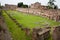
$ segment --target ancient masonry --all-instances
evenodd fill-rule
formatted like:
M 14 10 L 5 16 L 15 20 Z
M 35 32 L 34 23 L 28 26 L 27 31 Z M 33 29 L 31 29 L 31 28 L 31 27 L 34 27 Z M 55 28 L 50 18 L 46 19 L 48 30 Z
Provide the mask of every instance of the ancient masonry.
M 53 30 L 52 37 L 53 39 L 51 40 L 60 40 L 60 26 L 56 26 L 58 27 L 54 27 Z
M 5 4 L 5 7 L 8 11 L 8 9 L 15 10 L 17 7 L 18 6 L 14 5 L 9 4 L 11 5 Z
M 50 36 L 50 29 L 42 28 L 34 28 L 32 34 L 32 40 L 48 40 Z

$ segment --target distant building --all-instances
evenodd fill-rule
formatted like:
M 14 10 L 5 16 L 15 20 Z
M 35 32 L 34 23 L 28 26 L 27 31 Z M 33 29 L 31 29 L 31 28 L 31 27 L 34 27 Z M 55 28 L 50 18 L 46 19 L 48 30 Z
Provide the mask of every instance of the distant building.
M 5 8 L 8 9 L 14 10 L 18 7 L 15 5 L 5 4 Z
M 42 9 L 47 9 L 47 6 L 46 6 L 41 5 L 41 3 L 37 2 L 33 4 L 31 4 L 30 8 Z
M 38 2 L 37 2 L 33 4 L 32 3 L 30 7 L 33 8 L 38 8 L 42 5 Z
M 36 15 L 36 14 L 41 16 L 46 17 L 53 20 L 58 21 L 60 21 L 60 10 L 58 9 L 54 10 L 56 9 L 48 9 L 47 6 L 40 5 L 42 4 L 38 2 L 35 3 L 30 5 L 30 10 L 29 8 L 30 14 L 32 11 L 32 13 Z M 27 8 L 26 10 L 28 10 Z M 21 10 L 22 10 L 22 9 L 21 8 Z

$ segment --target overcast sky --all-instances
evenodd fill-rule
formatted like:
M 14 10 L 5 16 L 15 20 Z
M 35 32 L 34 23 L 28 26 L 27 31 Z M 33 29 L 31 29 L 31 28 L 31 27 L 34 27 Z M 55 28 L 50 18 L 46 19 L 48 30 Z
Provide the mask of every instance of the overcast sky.
M 50 0 L 0 0 L 0 2 L 2 5 L 7 4 L 12 4 L 17 5 L 18 2 L 23 2 L 24 4 L 28 4 L 29 5 L 36 2 L 39 2 L 43 5 L 47 5 L 47 2 Z M 59 9 L 60 7 L 60 0 L 56 0 L 55 4 L 58 5 Z

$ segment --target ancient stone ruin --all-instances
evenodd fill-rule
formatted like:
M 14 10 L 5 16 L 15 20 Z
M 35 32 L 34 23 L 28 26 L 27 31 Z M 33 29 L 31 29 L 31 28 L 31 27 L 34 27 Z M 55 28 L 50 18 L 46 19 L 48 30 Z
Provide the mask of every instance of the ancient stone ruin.
M 32 32 L 32 40 L 48 40 L 48 39 L 50 36 L 50 29 L 40 28 L 34 28 Z
M 16 5 L 6 4 L 5 5 L 6 10 L 12 9 L 10 10 L 14 10 L 18 7 Z
M 22 28 L 22 29 L 28 37 L 29 35 L 30 37 L 30 28 Z
M 32 14 L 44 17 L 48 17 L 46 18 L 57 21 L 60 21 L 60 9 L 48 9 L 47 6 L 40 5 L 42 4 L 37 2 L 35 3 L 30 5 L 30 8 L 18 8 L 15 10 L 22 12 Z
M 51 40 L 60 40 L 60 26 L 56 26 L 58 27 L 55 27 L 54 26 L 52 35 L 53 39 Z

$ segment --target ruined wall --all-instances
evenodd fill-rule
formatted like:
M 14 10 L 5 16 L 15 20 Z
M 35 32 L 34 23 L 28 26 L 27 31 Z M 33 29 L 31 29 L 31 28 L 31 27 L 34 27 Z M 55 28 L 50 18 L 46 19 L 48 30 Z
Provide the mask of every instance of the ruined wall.
M 48 40 L 50 36 L 50 30 L 49 29 L 41 28 L 34 28 L 32 34 L 32 40 Z
M 58 27 L 55 27 L 54 26 L 52 35 L 53 39 L 51 40 L 60 40 L 60 26 L 56 26 Z
M 41 4 L 42 3 L 37 2 L 33 4 L 31 4 L 30 8 L 40 8 Z
M 8 9 L 14 10 L 18 7 L 15 5 L 5 4 L 5 8 Z
M 15 10 L 19 11 L 32 14 L 39 15 L 43 17 L 47 17 L 48 18 L 56 21 L 60 21 L 60 10 L 50 9 L 38 9 L 34 8 L 36 9 L 32 8 L 18 8 Z
M 31 3 L 30 8 L 42 9 L 47 9 L 47 7 L 42 5 L 40 4 L 42 3 L 37 2 L 32 4 Z
M 48 18 L 56 21 L 60 21 L 60 10 L 58 9 L 48 9 L 47 6 L 41 5 L 41 3 L 37 2 L 32 4 L 31 3 L 30 8 L 19 8 L 16 10 L 23 12 L 29 13 L 32 14 L 39 15 L 43 17 L 48 17 Z

